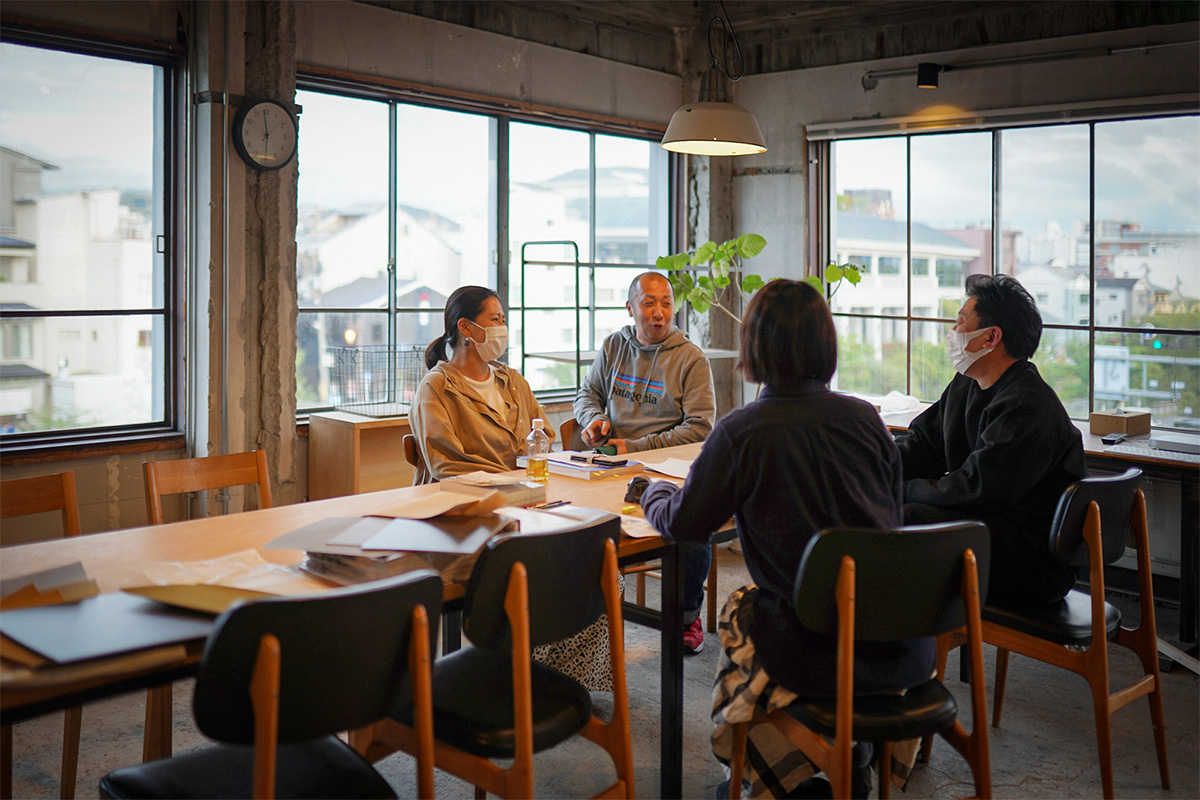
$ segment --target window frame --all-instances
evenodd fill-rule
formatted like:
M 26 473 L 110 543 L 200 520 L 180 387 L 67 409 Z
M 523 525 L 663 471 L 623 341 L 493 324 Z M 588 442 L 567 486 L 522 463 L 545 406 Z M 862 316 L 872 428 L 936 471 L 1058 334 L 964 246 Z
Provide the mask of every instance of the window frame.
M 912 162 L 912 140 L 925 136 L 962 132 L 988 132 L 992 138 L 992 203 L 990 221 L 992 248 L 992 275 L 1002 270 L 1001 237 L 994 235 L 1002 220 L 998 218 L 1003 190 L 996 178 L 1001 168 L 1000 138 L 1005 130 L 1087 124 L 1088 129 L 1089 185 L 1088 234 L 1090 241 L 1086 324 L 1044 323 L 1044 331 L 1062 331 L 1087 336 L 1088 356 L 1087 413 L 1097 410 L 1096 353 L 1098 335 L 1113 334 L 1122 336 L 1144 334 L 1142 327 L 1097 323 L 1097 308 L 1101 301 L 1097 273 L 1095 188 L 1096 178 L 1096 125 L 1161 118 L 1200 117 L 1194 106 L 1159 102 L 1155 97 L 1120 108 L 1099 106 L 1091 112 L 1078 106 L 1071 106 L 1067 118 L 1051 120 L 1053 108 L 1041 117 L 1016 118 L 1002 114 L 977 116 L 974 124 L 966 128 L 949 122 L 945 127 L 912 125 L 910 118 L 874 121 L 870 129 L 854 127 L 853 123 L 836 123 L 810 127 L 810 149 L 821 168 L 813 171 L 817 179 L 816 193 L 821 199 L 820 207 L 831 209 L 827 214 L 810 207 L 809 224 L 818 234 L 817 250 L 823 264 L 833 261 L 838 251 L 836 236 L 836 174 L 833 145 L 837 142 L 902 137 L 905 141 L 906 160 Z M 927 317 L 915 315 L 912 295 L 913 263 L 912 215 L 908 213 L 905 223 L 908 234 L 901 273 L 908 283 L 905 318 L 911 332 L 915 323 L 953 323 L 949 317 Z M 882 312 L 863 314 L 860 307 L 833 311 L 833 317 L 854 320 L 856 325 L 865 326 L 869 320 L 878 320 L 880 324 L 898 319 Z M 904 344 L 906 351 L 905 394 L 913 393 L 913 335 L 906 335 Z M 1174 328 L 1154 329 L 1157 336 L 1185 336 L 1200 339 L 1200 331 Z M 928 272 L 936 275 L 940 286 L 943 282 L 942 259 L 931 259 Z M 908 170 L 908 193 L 912 192 L 912 169 Z
M 159 421 L 0 434 L 0 450 L 6 463 L 23 454 L 40 458 L 75 457 L 84 452 L 144 451 L 174 447 L 183 441 L 185 418 L 183 406 L 184 305 L 186 246 L 183 237 L 185 212 L 183 168 L 184 136 L 187 114 L 187 82 L 184 46 L 132 37 L 109 38 L 101 34 L 82 35 L 15 22 L 0 29 L 0 43 L 150 65 L 162 69 L 162 107 L 155 124 L 161 126 L 161 151 L 154 154 L 157 169 L 163 177 L 157 200 L 161 205 L 161 232 L 153 235 L 150 255 L 161 260 L 162 308 L 50 309 L 0 311 L 0 321 L 43 318 L 111 318 L 145 316 L 160 318 L 163 329 L 161 386 L 163 418 Z
M 514 270 L 520 269 L 520 253 L 510 252 L 509 187 L 509 126 L 513 123 L 527 123 L 588 134 L 590 157 L 594 165 L 596 136 L 620 136 L 658 144 L 663 131 L 660 127 L 627 120 L 522 104 L 381 79 L 372 80 L 312 66 L 297 65 L 297 91 L 307 91 L 388 103 L 390 119 L 395 119 L 393 108 L 400 105 L 411 105 L 479 115 L 491 119 L 495 125 L 496 171 L 494 177 L 496 197 L 496 218 L 490 221 L 492 238 L 497 244 L 490 270 L 496 292 L 503 300 L 510 322 L 521 319 L 523 310 L 516 299 L 508 303 Z M 407 313 L 441 313 L 445 307 L 402 308 L 395 305 L 396 270 L 388 270 L 389 308 L 376 310 L 298 306 L 298 314 L 370 313 L 386 314 L 389 344 L 395 344 L 396 315 Z M 678 155 L 667 154 L 666 204 L 668 213 L 665 228 L 669 248 L 675 248 L 679 235 Z M 534 394 L 542 403 L 574 398 L 574 388 L 536 390 Z M 303 424 L 310 414 L 334 410 L 335 404 L 300 407 L 297 402 L 296 420 Z M 395 146 L 389 148 L 389 205 L 396 203 L 395 172 Z M 582 349 L 594 339 L 595 313 L 591 313 L 593 328 L 580 328 L 576 333 Z M 580 312 L 606 310 L 589 296 L 588 304 L 579 306 Z M 595 240 L 594 218 L 589 227 L 589 240 Z M 389 252 L 395 248 L 395 233 L 390 231 Z M 590 191 L 594 194 L 596 176 L 592 169 Z M 594 241 L 578 243 L 581 248 L 594 248 Z M 685 325 L 682 309 L 676 321 Z M 600 264 L 596 266 L 629 266 L 620 264 Z

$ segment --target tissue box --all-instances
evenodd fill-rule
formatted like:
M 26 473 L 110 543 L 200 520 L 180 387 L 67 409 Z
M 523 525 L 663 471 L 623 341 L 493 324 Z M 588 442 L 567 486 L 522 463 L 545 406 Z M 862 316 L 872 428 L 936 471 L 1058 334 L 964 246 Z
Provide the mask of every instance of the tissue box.
M 1094 435 L 1101 435 L 1117 432 L 1123 433 L 1130 437 L 1149 433 L 1151 429 L 1151 413 L 1147 411 L 1124 409 L 1114 409 L 1110 410 L 1093 412 L 1090 416 L 1090 433 Z

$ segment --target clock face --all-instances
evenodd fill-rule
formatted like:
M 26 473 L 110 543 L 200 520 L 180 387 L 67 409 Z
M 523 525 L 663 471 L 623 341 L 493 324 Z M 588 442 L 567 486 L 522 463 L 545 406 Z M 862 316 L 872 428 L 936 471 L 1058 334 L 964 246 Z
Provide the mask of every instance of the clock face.
M 289 111 L 282 105 L 273 101 L 266 100 L 249 102 L 241 107 L 233 122 L 233 136 L 235 147 L 244 160 L 252 166 L 264 170 L 277 170 L 289 163 L 296 151 L 297 131 L 294 119 Z

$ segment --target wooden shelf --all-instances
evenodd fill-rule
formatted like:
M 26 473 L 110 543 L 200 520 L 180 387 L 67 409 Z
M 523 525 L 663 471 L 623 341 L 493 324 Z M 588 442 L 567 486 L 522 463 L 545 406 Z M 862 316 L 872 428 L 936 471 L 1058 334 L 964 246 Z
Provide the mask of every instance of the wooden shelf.
M 397 488 L 412 485 L 413 469 L 403 457 L 403 437 L 411 431 L 407 416 L 383 417 L 378 418 L 337 411 L 312 414 L 309 419 L 309 500 Z

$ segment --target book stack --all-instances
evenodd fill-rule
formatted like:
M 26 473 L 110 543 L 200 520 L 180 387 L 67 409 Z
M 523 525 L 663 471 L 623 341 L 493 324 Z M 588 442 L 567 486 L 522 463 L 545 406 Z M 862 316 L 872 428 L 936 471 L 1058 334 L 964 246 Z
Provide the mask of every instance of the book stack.
M 562 451 L 549 454 L 548 466 L 551 473 L 586 480 L 600 479 L 614 476 L 642 472 L 645 467 L 640 461 L 628 460 L 619 465 L 593 463 L 577 460 L 593 455 L 574 451 Z M 528 459 L 524 456 L 518 456 L 517 461 L 518 467 L 526 467 Z
M 484 496 L 494 491 L 499 493 L 505 506 L 526 507 L 544 502 L 546 498 L 546 486 L 539 482 L 517 480 L 511 477 L 481 472 L 475 472 L 443 479 L 439 483 L 439 488 L 444 491 L 449 491 L 477 496 Z

